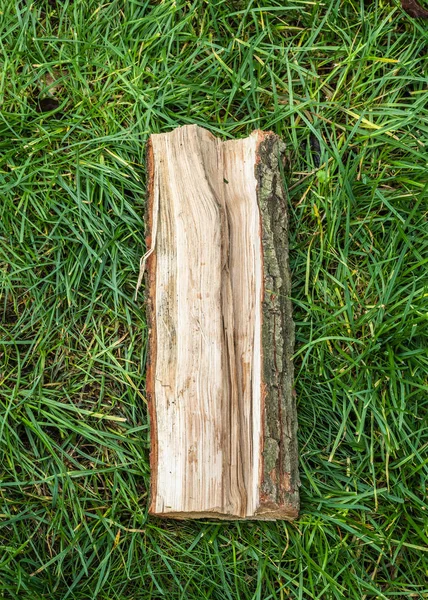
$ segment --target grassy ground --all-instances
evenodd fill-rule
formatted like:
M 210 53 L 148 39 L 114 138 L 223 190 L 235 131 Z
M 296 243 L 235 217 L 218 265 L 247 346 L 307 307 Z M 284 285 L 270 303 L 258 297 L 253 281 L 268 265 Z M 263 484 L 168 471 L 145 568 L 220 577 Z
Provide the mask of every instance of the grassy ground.
M 397 0 L 291 0 L 119 2 L 1 0 L 0 21 L 0 597 L 10 599 L 251 599 L 428 598 L 427 463 L 428 431 L 428 258 L 426 25 L 404 14 Z M 143 303 L 133 301 L 139 258 L 144 251 L 144 144 L 149 134 L 196 122 L 227 138 L 243 136 L 256 127 L 274 130 L 288 142 L 290 161 L 286 179 L 292 225 L 292 270 L 297 342 L 295 364 L 298 401 L 302 513 L 296 523 L 177 523 L 147 518 L 149 428 L 143 387 L 147 334 Z

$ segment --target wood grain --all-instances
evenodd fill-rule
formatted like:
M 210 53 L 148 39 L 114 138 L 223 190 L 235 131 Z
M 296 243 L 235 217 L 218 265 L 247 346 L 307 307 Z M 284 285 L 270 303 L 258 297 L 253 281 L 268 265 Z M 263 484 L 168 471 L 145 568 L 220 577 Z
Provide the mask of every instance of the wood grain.
M 151 423 L 151 514 L 176 518 L 295 518 L 298 511 L 298 484 L 295 408 L 292 393 L 292 354 L 294 338 L 291 313 L 288 261 L 288 225 L 278 160 L 285 149 L 276 135 L 257 131 L 246 139 L 222 142 L 206 130 L 196 126 L 185 126 L 166 134 L 151 135 L 148 147 L 148 167 L 149 177 L 147 219 L 148 229 L 147 245 L 154 247 L 147 263 L 147 300 L 150 329 L 147 383 Z

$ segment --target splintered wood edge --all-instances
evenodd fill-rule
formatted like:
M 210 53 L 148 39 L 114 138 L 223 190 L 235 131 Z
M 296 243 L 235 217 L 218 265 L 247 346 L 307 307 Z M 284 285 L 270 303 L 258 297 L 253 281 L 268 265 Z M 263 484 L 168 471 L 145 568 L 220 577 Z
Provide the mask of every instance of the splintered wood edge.
M 147 318 L 149 326 L 148 342 L 149 348 L 147 356 L 146 387 L 150 425 L 151 448 L 150 453 L 150 469 L 152 474 L 156 472 L 158 459 L 157 430 L 156 410 L 154 397 L 157 348 L 156 325 L 156 252 L 154 252 L 148 257 L 147 264 L 147 268 L 145 273 L 146 283 L 145 287 L 146 291 L 145 298 L 147 310 Z M 146 209 L 145 221 L 146 225 L 146 247 L 150 249 L 152 240 L 154 188 L 154 159 L 151 139 L 149 138 L 146 148 L 146 158 L 148 182 L 147 186 Z M 152 513 L 155 509 L 157 478 L 152 476 L 150 480 L 150 503 L 149 512 Z
M 156 477 L 152 476 L 156 472 L 158 448 L 156 414 L 154 391 L 157 349 L 156 345 L 156 252 L 152 253 L 147 261 L 146 282 L 146 300 L 149 328 L 149 347 L 147 363 L 146 390 L 150 423 L 151 446 L 150 457 L 151 478 L 149 514 L 158 517 L 182 520 L 189 519 L 232 520 L 295 520 L 299 514 L 299 501 L 298 488 L 300 484 L 298 472 L 297 443 L 296 431 L 297 425 L 295 403 L 292 393 L 292 371 L 293 367 L 291 357 L 294 346 L 294 326 L 291 315 L 290 282 L 288 259 L 288 236 L 285 238 L 285 257 L 286 279 L 285 284 L 287 296 L 288 322 L 284 328 L 292 338 L 284 343 L 286 347 L 284 361 L 288 363 L 288 372 L 287 376 L 290 390 L 284 402 L 291 412 L 291 443 L 289 448 L 291 464 L 290 473 L 283 473 L 289 478 L 287 487 L 291 486 L 280 502 L 273 501 L 271 494 L 266 493 L 261 489 L 266 480 L 265 465 L 266 410 L 267 385 L 264 376 L 262 384 L 263 388 L 261 395 L 263 444 L 260 497 L 260 504 L 256 513 L 250 516 L 242 517 L 214 512 L 176 512 L 160 513 L 155 511 L 156 493 Z M 146 150 L 146 158 L 148 179 L 146 209 L 146 248 L 150 247 L 153 221 L 154 181 L 154 158 L 151 138 L 148 139 Z M 255 130 L 252 135 L 257 135 L 256 160 L 254 167 L 257 184 L 257 199 L 261 216 L 263 212 L 260 203 L 261 187 L 263 183 L 263 174 L 260 168 L 261 163 L 260 148 L 263 143 L 272 140 L 274 144 L 282 145 L 282 155 L 285 146 L 280 137 L 270 131 Z M 260 218 L 262 260 L 265 267 L 264 222 Z M 265 292 L 263 279 L 262 326 L 262 338 L 263 340 L 265 317 Z M 288 218 L 283 191 L 280 186 L 279 199 L 284 201 L 281 210 L 284 210 L 287 223 L 286 231 L 288 235 Z M 265 368 L 262 342 L 262 363 Z M 285 482 L 280 480 L 279 487 Z
M 165 519 L 183 520 L 194 519 L 219 520 L 224 521 L 270 521 L 283 520 L 292 521 L 298 518 L 299 512 L 296 507 L 289 505 L 284 505 L 277 509 L 271 509 L 261 505 L 261 508 L 253 515 L 242 517 L 228 514 L 213 512 L 171 512 L 165 513 L 153 512 L 149 509 L 149 514 L 154 517 Z

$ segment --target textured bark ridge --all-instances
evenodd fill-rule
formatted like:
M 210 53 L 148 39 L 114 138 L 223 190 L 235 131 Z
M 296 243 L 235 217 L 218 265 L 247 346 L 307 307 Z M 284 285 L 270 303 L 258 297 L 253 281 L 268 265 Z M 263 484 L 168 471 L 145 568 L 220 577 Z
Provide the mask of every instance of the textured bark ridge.
M 151 514 L 174 518 L 263 519 L 294 519 L 298 513 L 298 464 L 296 434 L 297 422 L 293 394 L 293 368 L 291 358 L 294 342 L 294 328 L 291 311 L 288 259 L 288 221 L 280 168 L 285 146 L 275 134 L 256 131 L 247 139 L 222 142 L 200 126 L 185 126 L 166 134 L 152 135 L 148 145 L 148 167 L 147 240 L 148 252 L 146 287 L 150 331 L 147 385 L 151 423 Z
M 262 330 L 263 350 L 263 379 L 265 387 L 263 466 L 262 482 L 260 491 L 261 505 L 256 514 L 261 515 L 266 512 L 272 516 L 285 517 L 286 512 L 293 509 L 297 512 L 299 501 L 298 488 L 300 484 L 298 469 L 297 438 L 297 417 L 293 394 L 293 364 L 291 359 L 294 348 L 294 324 L 292 319 L 291 290 L 291 280 L 288 261 L 288 219 L 284 192 L 281 182 L 280 162 L 285 156 L 285 145 L 275 134 L 267 133 L 258 146 L 258 158 L 256 166 L 257 195 L 261 219 L 264 277 L 263 320 Z

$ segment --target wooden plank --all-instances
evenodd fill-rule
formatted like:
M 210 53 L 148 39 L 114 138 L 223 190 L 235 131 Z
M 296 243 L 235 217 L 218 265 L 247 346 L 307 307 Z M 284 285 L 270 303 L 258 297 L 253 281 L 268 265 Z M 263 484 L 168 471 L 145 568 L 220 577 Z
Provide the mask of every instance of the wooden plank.
M 288 220 L 278 163 L 285 147 L 275 134 L 256 131 L 246 139 L 223 142 L 204 129 L 196 126 L 184 126 L 169 133 L 152 135 L 148 145 L 148 166 L 147 245 L 151 250 L 148 257 L 147 298 L 150 331 L 147 385 L 151 424 L 151 514 L 174 518 L 273 519 L 293 519 L 298 514 L 297 422 L 292 390 L 293 372 L 291 357 L 294 343 L 294 331 L 291 313 L 288 255 Z

